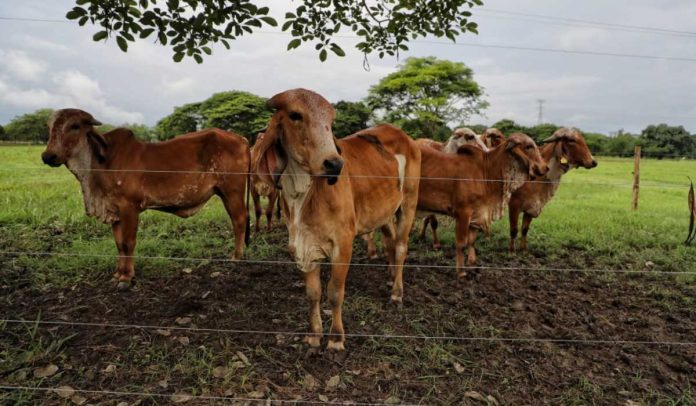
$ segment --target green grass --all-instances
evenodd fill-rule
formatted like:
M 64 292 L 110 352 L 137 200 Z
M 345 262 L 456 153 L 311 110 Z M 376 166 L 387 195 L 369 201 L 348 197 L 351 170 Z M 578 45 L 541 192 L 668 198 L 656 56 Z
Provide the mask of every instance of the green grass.
M 630 211 L 633 159 L 600 158 L 598 167 L 592 170 L 577 169 L 566 175 L 556 196 L 532 225 L 529 241 L 531 254 L 544 262 L 571 267 L 642 269 L 646 261 L 654 261 L 657 269 L 668 271 L 695 270 L 690 260 L 696 249 L 683 246 L 688 219 L 686 174 L 696 178 L 696 161 L 642 160 L 639 211 Z M 41 146 L 0 146 L 0 206 L 0 249 L 4 251 L 50 252 L 105 255 L 101 257 L 14 256 L 14 265 L 30 267 L 38 283 L 72 283 L 97 272 L 100 279 L 113 269 L 116 251 L 109 227 L 85 215 L 79 185 L 66 168 L 50 168 L 40 163 Z M 136 254 L 140 256 L 201 258 L 226 258 L 232 249 L 233 238 L 229 220 L 218 198 L 213 198 L 199 214 L 187 219 L 148 210 L 141 217 Z M 506 255 L 508 225 L 505 219 L 494 224 L 491 241 L 481 240 L 478 244 L 482 266 L 487 259 Z M 142 274 L 165 272 L 198 265 L 198 262 L 174 261 L 163 259 L 140 260 L 135 264 Z M 246 258 L 261 259 L 274 257 L 280 247 L 265 234 L 254 239 Z M 453 244 L 453 223 L 442 217 L 441 236 L 444 244 Z M 443 254 L 425 250 L 416 254 L 443 260 Z

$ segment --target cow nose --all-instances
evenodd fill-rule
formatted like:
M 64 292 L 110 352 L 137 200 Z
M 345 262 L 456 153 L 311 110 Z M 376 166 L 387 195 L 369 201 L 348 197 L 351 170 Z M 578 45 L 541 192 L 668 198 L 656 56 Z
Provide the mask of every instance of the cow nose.
M 43 163 L 52 166 L 57 166 L 56 159 L 57 161 L 57 155 L 52 153 L 47 152 L 43 152 L 41 156 Z
M 326 160 L 323 162 L 323 166 L 326 171 L 327 174 L 332 175 L 336 175 L 340 174 L 341 171 L 343 166 L 343 161 L 340 159 L 329 159 L 331 160 Z
M 593 168 L 597 167 L 598 164 L 596 160 L 593 159 L 591 164 L 591 168 Z

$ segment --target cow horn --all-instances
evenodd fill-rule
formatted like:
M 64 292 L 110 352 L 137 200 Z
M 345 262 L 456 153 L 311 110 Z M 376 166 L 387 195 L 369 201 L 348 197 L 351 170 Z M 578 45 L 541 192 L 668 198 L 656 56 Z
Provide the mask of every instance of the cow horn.
M 513 148 L 517 146 L 517 143 L 513 140 L 508 139 L 506 149 L 508 151 L 512 150 Z
M 89 124 L 93 125 L 94 126 L 101 126 L 102 124 L 101 122 L 92 117 Z

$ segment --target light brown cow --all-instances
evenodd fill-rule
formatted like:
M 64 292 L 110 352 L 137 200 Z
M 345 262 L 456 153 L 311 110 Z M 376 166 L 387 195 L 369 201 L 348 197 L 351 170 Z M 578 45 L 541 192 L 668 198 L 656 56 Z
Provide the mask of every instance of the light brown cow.
M 281 205 L 279 197 L 280 191 L 275 187 L 266 182 L 261 181 L 257 175 L 253 173 L 251 175 L 251 195 L 254 205 L 256 221 L 255 226 L 255 231 L 259 232 L 261 228 L 262 213 L 264 213 L 267 221 L 267 230 L 272 229 L 272 221 L 274 213 L 274 208 L 277 208 L 276 213 L 276 219 L 280 223 L 281 215 Z M 263 133 L 258 133 L 255 144 L 251 149 L 252 162 L 258 159 L 258 146 L 264 135 Z M 265 209 L 261 205 L 261 196 L 268 198 L 268 203 Z
M 488 149 L 494 148 L 501 144 L 505 141 L 505 137 L 503 133 L 499 129 L 495 128 L 487 128 L 481 136 L 481 141 L 485 144 Z
M 509 251 L 515 251 L 515 241 L 518 231 L 518 222 L 520 214 L 524 212 L 520 245 L 521 250 L 527 250 L 527 236 L 532 220 L 540 215 L 543 208 L 553 197 L 560 184 L 561 178 L 568 170 L 581 166 L 587 169 L 595 168 L 597 164 L 582 135 L 576 128 L 560 128 L 551 137 L 543 141 L 545 145 L 540 149 L 541 155 L 549 167 L 548 174 L 531 182 L 526 182 L 521 188 L 514 192 L 509 204 L 510 234 Z
M 249 222 L 244 200 L 250 162 L 248 142 L 238 135 L 217 129 L 207 130 L 180 136 L 172 140 L 156 143 L 140 142 L 128 129 L 116 129 L 101 135 L 93 127 L 101 124 L 88 113 L 77 109 L 56 110 L 49 122 L 50 136 L 46 150 L 42 154 L 42 162 L 55 167 L 65 164 L 78 180 L 81 186 L 86 213 L 111 226 L 119 254 L 117 270 L 115 274 L 120 289 L 128 288 L 133 281 L 134 273 L 133 255 L 135 248 L 139 214 L 146 209 L 154 209 L 186 217 L 193 215 L 214 195 L 220 196 L 232 221 L 235 235 L 235 250 L 233 260 L 243 256 L 243 245 L 248 236 Z
M 310 333 L 305 340 L 312 348 L 319 347 L 322 334 L 322 327 L 320 306 L 321 286 L 319 261 L 328 258 L 331 263 L 331 278 L 328 284 L 328 298 L 332 308 L 332 322 L 327 349 L 340 351 L 344 349 L 344 330 L 342 322 L 342 308 L 346 278 L 352 255 L 352 244 L 356 236 L 378 229 L 384 232 L 390 267 L 393 274 L 392 301 L 401 303 L 403 295 L 402 271 L 407 252 L 408 236 L 416 210 L 420 165 L 420 153 L 414 141 L 397 127 L 382 125 L 361 131 L 349 137 L 336 141 L 331 130 L 335 112 L 331 104 L 318 94 L 304 89 L 294 89 L 276 95 L 269 100 L 269 105 L 276 110 L 269 123 L 266 135 L 259 147 L 260 159 L 254 162 L 254 170 L 263 180 L 281 186 L 291 250 L 299 267 L 303 272 L 310 305 Z
M 500 146 L 488 152 L 469 145 L 461 147 L 456 155 L 446 154 L 421 145 L 422 158 L 418 205 L 419 210 L 452 216 L 456 221 L 456 265 L 459 276 L 466 276 L 464 256 L 468 249 L 467 266 L 474 266 L 476 261 L 475 245 L 478 229 L 487 233 L 491 222 L 501 217 L 513 192 L 520 187 L 531 177 L 541 176 L 548 171 L 548 167 L 541 157 L 538 149 L 531 138 L 521 133 L 514 133 Z

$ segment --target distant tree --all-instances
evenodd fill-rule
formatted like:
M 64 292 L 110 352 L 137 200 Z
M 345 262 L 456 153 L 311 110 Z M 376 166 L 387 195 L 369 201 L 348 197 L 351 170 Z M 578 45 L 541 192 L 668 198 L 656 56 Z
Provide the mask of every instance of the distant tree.
M 199 113 L 205 128 L 214 127 L 236 132 L 246 137 L 254 135 L 261 129 L 265 128 L 271 116 L 271 111 L 266 105 L 266 99 L 248 92 L 240 91 L 229 91 L 215 94 L 208 99 L 200 103 Z
M 379 114 L 379 119 L 412 129 L 415 137 L 426 136 L 430 137 L 445 131 L 449 122 L 465 122 L 471 115 L 480 113 L 488 104 L 482 100 L 483 90 L 473 79 L 473 71 L 462 63 L 438 59 L 434 57 L 425 58 L 409 58 L 399 66 L 399 70 L 386 76 L 377 84 L 370 88 L 366 103 Z
M 551 136 L 560 127 L 554 124 L 547 123 L 543 123 L 532 127 L 528 127 L 521 131 L 533 138 L 538 145 L 545 139 Z
M 336 137 L 341 138 L 354 133 L 360 130 L 368 127 L 368 122 L 371 115 L 371 110 L 362 102 L 339 101 L 333 105 L 336 110 L 336 117 L 333 126 L 333 132 Z
M 41 109 L 34 112 L 14 117 L 5 127 L 5 139 L 12 141 L 26 141 L 38 143 L 43 143 L 47 142 L 49 136 L 48 127 L 48 121 L 54 110 L 49 109 Z
M 639 142 L 639 138 L 631 134 L 620 131 L 615 135 L 608 138 L 605 145 L 605 152 L 607 155 L 618 156 L 632 156 L 635 145 Z
M 586 143 L 591 152 L 596 155 L 606 155 L 606 145 L 608 141 L 608 137 L 605 135 L 597 133 L 589 133 L 585 132 L 584 136 Z
M 645 155 L 651 155 L 659 157 L 668 156 L 692 156 L 696 155 L 696 143 L 693 136 L 681 126 L 670 126 L 666 124 L 660 124 L 658 125 L 650 125 L 642 131 L 640 138 L 642 145 L 642 150 Z
M 229 50 L 231 41 L 245 35 L 251 35 L 265 25 L 274 27 L 278 25 L 265 3 L 280 8 L 288 7 L 288 2 L 272 2 L 249 0 L 75 0 L 76 6 L 66 14 L 66 18 L 77 21 L 81 26 L 90 23 L 99 29 L 93 37 L 93 41 L 101 41 L 113 36 L 120 49 L 126 53 L 130 42 L 154 36 L 155 42 L 172 48 L 174 61 L 179 62 L 186 56 L 191 57 L 199 63 L 203 62 L 203 56 L 212 54 L 211 44 L 220 42 Z M 453 42 L 457 35 L 467 32 L 477 32 L 477 24 L 470 20 L 472 7 L 482 4 L 482 0 L 442 0 L 416 1 L 386 0 L 373 1 L 337 0 L 328 1 L 300 0 L 285 15 L 282 31 L 289 31 L 293 38 L 287 45 L 288 50 L 299 47 L 303 42 L 312 44 L 323 62 L 330 51 L 339 56 L 345 56 L 344 52 L 334 39 L 341 36 L 340 30 L 350 31 L 358 37 L 356 48 L 365 54 L 377 54 L 381 58 L 386 55 L 397 55 L 399 51 L 408 49 L 406 43 L 417 38 L 430 36 L 450 38 Z
M 202 124 L 202 119 L 199 112 L 200 107 L 200 103 L 192 103 L 175 108 L 173 113 L 161 119 L 156 125 L 154 129 L 157 139 L 162 140 L 170 139 L 178 135 L 190 132 L 197 131 Z
M 247 138 L 265 127 L 271 115 L 270 111 L 266 105 L 266 99 L 245 91 L 228 91 L 214 94 L 209 98 L 203 101 L 184 105 L 176 108 L 172 114 L 160 120 L 155 127 L 155 132 L 158 139 L 162 140 L 172 138 L 178 135 L 207 128 L 216 127 L 224 130 L 237 132 Z
M 527 129 L 523 126 L 510 119 L 502 119 L 491 126 L 496 128 L 503 132 L 506 136 L 513 132 L 519 132 L 517 131 L 523 132 Z
M 6 133 L 3 126 L 1 124 L 0 126 L 0 140 L 6 140 Z

